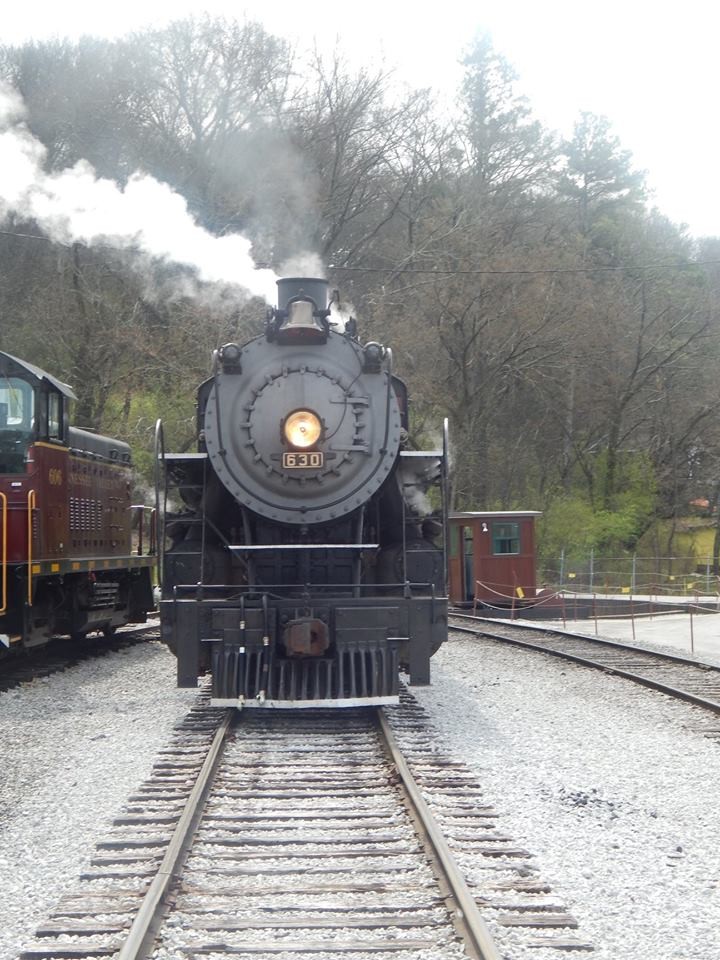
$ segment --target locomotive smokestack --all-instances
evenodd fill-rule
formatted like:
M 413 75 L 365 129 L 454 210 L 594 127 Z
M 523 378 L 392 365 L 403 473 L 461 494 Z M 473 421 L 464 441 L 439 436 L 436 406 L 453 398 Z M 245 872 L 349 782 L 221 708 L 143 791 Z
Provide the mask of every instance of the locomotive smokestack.
M 326 342 L 329 333 L 328 284 L 327 280 L 316 278 L 284 278 L 277 281 L 278 289 L 278 309 L 271 311 L 272 321 L 267 330 L 268 338 L 275 338 L 279 344 L 289 344 L 301 342 Z
M 278 291 L 278 309 L 287 310 L 289 301 L 296 299 L 308 299 L 313 301 L 316 311 L 321 312 L 327 311 L 328 293 L 328 280 L 316 278 L 282 278 L 277 281 Z

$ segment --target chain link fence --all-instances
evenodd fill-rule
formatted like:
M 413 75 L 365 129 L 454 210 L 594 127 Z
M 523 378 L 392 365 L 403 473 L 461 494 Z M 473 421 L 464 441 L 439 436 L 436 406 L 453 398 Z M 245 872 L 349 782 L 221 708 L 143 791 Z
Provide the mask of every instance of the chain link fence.
M 597 557 L 592 553 L 585 555 L 565 555 L 555 558 L 538 558 L 538 585 L 580 593 L 603 594 L 636 594 L 654 596 L 690 596 L 700 594 L 714 596 L 720 595 L 720 577 L 713 574 L 713 558 L 681 557 Z

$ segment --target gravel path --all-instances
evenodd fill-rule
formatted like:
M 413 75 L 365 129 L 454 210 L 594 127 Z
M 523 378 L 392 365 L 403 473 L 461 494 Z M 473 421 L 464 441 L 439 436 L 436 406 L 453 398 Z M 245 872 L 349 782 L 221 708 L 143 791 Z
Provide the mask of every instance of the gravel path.
M 580 922 L 580 933 L 596 945 L 596 960 L 718 960 L 720 956 L 720 811 L 716 800 L 720 781 L 720 745 L 698 732 L 709 715 L 633 684 L 549 658 L 487 642 L 479 644 L 456 635 L 433 659 L 433 686 L 412 691 L 428 710 L 438 732 L 447 738 L 447 751 L 465 759 L 477 773 L 512 836 L 535 854 L 542 874 Z
M 101 658 L 85 662 L 32 684 L 0 694 L 0 879 L 0 960 L 12 960 L 64 891 L 77 884 L 77 875 L 92 853 L 94 845 L 131 790 L 148 776 L 157 750 L 169 739 L 173 723 L 183 716 L 197 694 L 192 690 L 177 690 L 174 685 L 175 660 L 162 644 L 150 641 Z

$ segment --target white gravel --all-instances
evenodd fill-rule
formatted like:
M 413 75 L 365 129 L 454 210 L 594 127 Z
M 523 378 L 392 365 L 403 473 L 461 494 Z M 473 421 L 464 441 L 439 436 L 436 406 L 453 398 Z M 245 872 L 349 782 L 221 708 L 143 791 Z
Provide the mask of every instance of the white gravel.
M 720 960 L 720 812 L 717 797 L 720 774 L 720 745 L 702 736 L 702 726 L 719 725 L 699 710 L 623 681 L 531 653 L 454 638 L 433 658 L 433 687 L 414 689 L 446 743 L 447 752 L 467 761 L 502 814 L 500 827 L 535 854 L 541 876 L 581 923 L 577 935 L 594 943 L 596 960 Z M 184 715 L 197 694 L 174 688 L 175 659 L 159 643 L 148 643 L 71 669 L 0 696 L 0 717 L 3 733 L 0 749 L 0 960 L 12 960 L 63 893 L 77 886 L 77 876 L 130 792 L 147 777 L 157 750 L 169 741 L 173 723 Z
M 720 775 L 720 744 L 701 735 L 703 726 L 720 726 L 705 713 L 625 681 L 536 654 L 455 637 L 433 658 L 433 682 L 430 688 L 413 688 L 413 693 L 428 711 L 449 752 L 466 760 L 501 813 L 500 825 L 535 854 L 541 875 L 581 923 L 578 934 L 594 943 L 596 960 L 718 960 L 720 956 L 720 811 L 717 798 Z
M 170 739 L 173 723 L 183 716 L 197 695 L 195 691 L 175 689 L 175 659 L 159 642 L 150 642 L 89 661 L 0 695 L 0 924 L 0 960 L 12 960 L 63 893 L 77 887 L 77 877 L 129 793 L 148 776 L 156 753 Z

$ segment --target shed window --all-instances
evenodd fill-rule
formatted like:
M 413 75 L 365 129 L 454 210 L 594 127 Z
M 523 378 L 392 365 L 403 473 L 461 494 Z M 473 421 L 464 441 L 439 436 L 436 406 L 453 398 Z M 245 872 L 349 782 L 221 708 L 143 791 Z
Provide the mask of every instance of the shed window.
M 493 541 L 493 555 L 497 555 L 520 554 L 520 548 L 519 523 L 499 522 L 492 525 Z
M 450 557 L 455 558 L 459 555 L 459 529 L 457 525 L 451 524 L 449 528 L 449 540 L 450 544 L 449 549 L 449 553 Z

